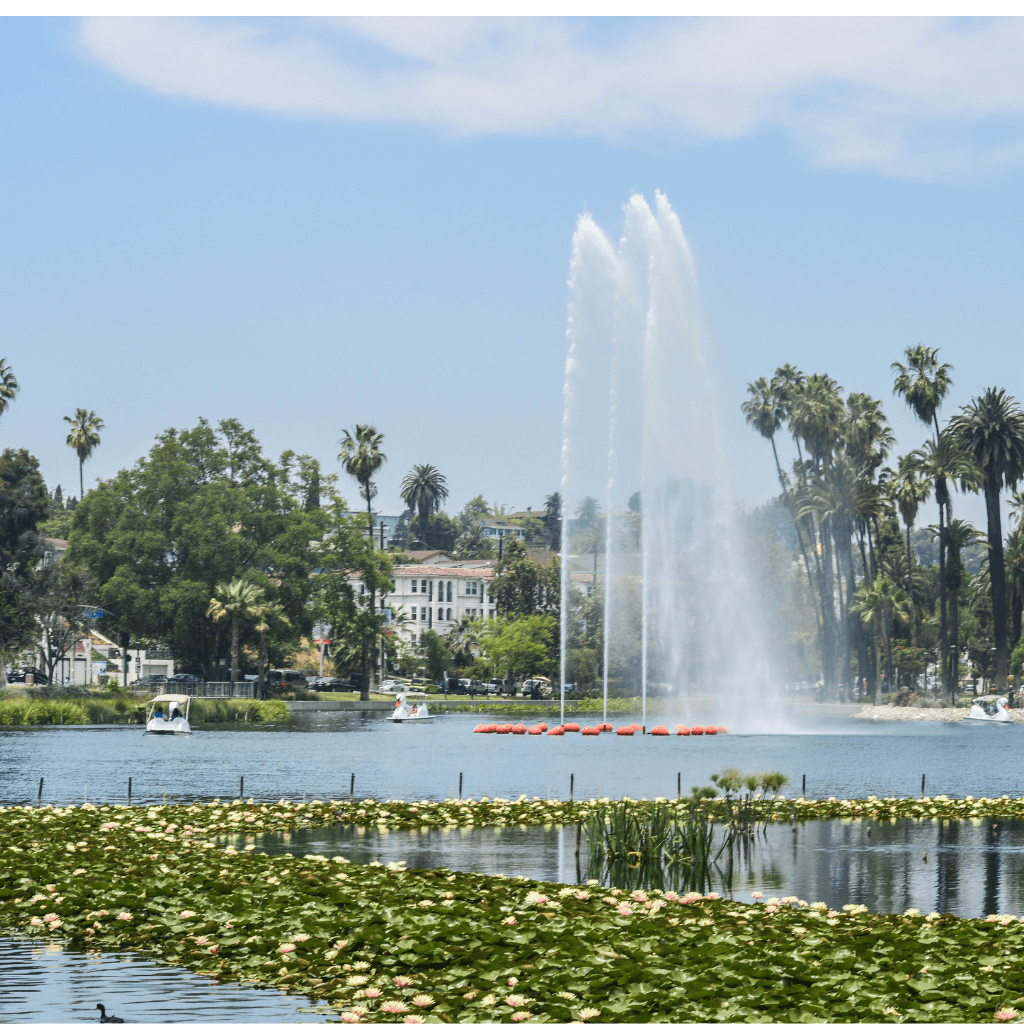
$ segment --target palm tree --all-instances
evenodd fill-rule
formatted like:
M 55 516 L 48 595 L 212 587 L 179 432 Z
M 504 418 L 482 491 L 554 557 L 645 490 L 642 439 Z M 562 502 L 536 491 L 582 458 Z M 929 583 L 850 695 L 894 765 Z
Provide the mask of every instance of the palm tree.
M 429 535 L 429 516 L 440 508 L 449 493 L 446 484 L 446 479 L 433 464 L 416 464 L 406 475 L 402 482 L 400 495 L 410 510 L 416 509 L 418 513 L 420 540 L 426 547 Z
M 938 537 L 939 542 L 940 633 L 941 675 L 950 700 L 956 701 L 956 688 L 951 681 L 947 618 L 947 586 L 945 525 L 952 517 L 952 502 L 951 493 L 958 485 L 968 489 L 978 485 L 981 481 L 977 465 L 949 429 L 939 434 L 938 439 L 927 439 L 921 449 L 911 453 L 919 472 L 934 481 L 934 492 L 939 511 Z
M 959 519 L 951 519 L 946 525 L 947 566 L 948 586 L 952 599 L 950 606 L 950 634 L 956 653 L 950 660 L 950 668 L 954 692 L 958 690 L 959 674 L 959 615 L 960 591 L 963 575 L 961 555 L 964 548 L 985 536 L 969 523 Z
M 84 463 L 101 443 L 99 433 L 105 426 L 103 422 L 94 412 L 79 407 L 73 417 L 64 416 L 64 421 L 70 425 L 70 430 L 65 443 L 75 450 L 78 456 L 80 464 L 80 496 L 84 499 Z
M 269 600 L 260 605 L 255 611 L 255 615 L 258 619 L 255 628 L 259 634 L 258 675 L 258 699 L 265 699 L 265 686 L 267 663 L 267 636 L 276 621 L 289 627 L 290 622 L 281 603 L 275 600 Z
M 459 538 L 456 549 L 456 555 L 461 558 L 476 559 L 493 557 L 495 552 L 493 542 L 484 536 L 482 527 L 478 524 L 463 531 Z
M 934 427 L 937 440 L 940 433 L 937 416 L 937 410 L 953 385 L 950 372 L 954 367 L 950 364 L 939 364 L 938 357 L 939 349 L 920 346 L 905 349 L 906 365 L 896 361 L 890 365 L 896 376 L 893 388 L 894 394 L 902 396 L 907 404 L 924 424 Z
M 373 518 L 371 501 L 376 492 L 371 479 L 386 461 L 386 457 L 380 449 L 385 436 L 371 425 L 357 424 L 352 433 L 344 429 L 338 457 L 346 473 L 355 478 L 359 485 L 360 493 L 366 502 L 368 515 L 368 535 L 373 541 Z
M 232 626 L 231 645 L 231 683 L 236 682 L 238 677 L 240 622 L 242 618 L 259 618 L 263 608 L 261 601 L 264 596 L 260 587 L 246 580 L 236 578 L 229 583 L 219 583 L 215 589 L 215 596 L 211 599 L 206 615 L 217 623 L 230 616 Z
M 930 496 L 931 484 L 929 480 L 918 475 L 917 462 L 912 454 L 900 457 L 897 474 L 891 478 L 889 490 L 890 498 L 895 502 L 905 525 L 908 597 L 910 618 L 909 622 L 911 646 L 916 648 L 916 621 L 913 582 L 913 559 L 911 541 L 911 534 L 919 507 Z
M 367 506 L 368 520 L 368 533 L 371 549 L 373 546 L 373 526 L 372 499 L 377 491 L 372 479 L 387 458 L 380 449 L 385 436 L 371 425 L 357 424 L 351 434 L 344 429 L 338 457 L 347 473 L 356 479 Z M 376 665 L 376 654 L 370 658 L 369 669 L 363 681 L 363 696 L 368 697 L 368 690 L 373 681 Z M 367 606 L 371 614 L 375 613 L 375 587 L 371 576 L 367 588 Z
M 809 377 L 794 397 L 789 416 L 790 427 L 796 437 L 804 441 L 808 454 L 814 461 L 816 468 L 829 461 L 840 439 L 846 412 L 846 407 L 840 395 L 842 389 L 835 380 L 824 374 L 814 374 Z
M 886 678 L 890 685 L 893 677 L 893 668 L 889 625 L 892 618 L 899 615 L 904 596 L 896 583 L 885 575 L 879 574 L 873 582 L 862 584 L 851 609 L 866 623 L 874 627 L 876 634 L 876 679 L 882 679 L 881 653 L 884 648 L 886 658 Z M 876 683 L 872 700 L 876 704 L 880 703 L 879 687 Z
M 1007 630 L 1008 625 L 1007 600 L 1000 503 L 1000 493 L 1003 487 L 1012 488 L 1024 475 L 1024 414 L 1017 402 L 1002 389 L 989 388 L 982 396 L 973 400 L 951 422 L 950 428 L 958 440 L 971 455 L 984 475 L 984 490 L 986 503 L 995 655 L 995 681 L 997 689 L 1006 689 L 1008 665 Z
M 9 403 L 15 399 L 20 386 L 13 371 L 4 359 L 0 359 L 0 416 L 8 407 Z
M 561 494 L 556 491 L 546 496 L 544 518 L 547 529 L 549 533 L 551 550 L 561 550 Z
M 783 422 L 783 413 L 777 393 L 768 382 L 765 376 L 748 385 L 747 391 L 752 397 L 741 404 L 741 408 L 747 423 L 771 444 L 779 481 L 784 491 L 788 489 L 780 463 L 774 437 Z

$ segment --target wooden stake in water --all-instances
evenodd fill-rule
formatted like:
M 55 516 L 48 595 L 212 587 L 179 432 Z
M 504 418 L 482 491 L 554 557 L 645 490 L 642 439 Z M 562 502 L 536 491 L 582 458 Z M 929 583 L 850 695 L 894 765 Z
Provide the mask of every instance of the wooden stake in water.
M 570 802 L 572 802 L 574 798 L 574 773 L 571 773 L 570 780 Z
M 577 820 L 577 825 L 576 838 L 575 855 L 578 861 L 579 856 L 581 839 L 581 821 Z
M 240 777 L 240 791 L 239 798 L 244 800 L 244 775 Z
M 463 786 L 463 774 L 464 773 L 460 772 L 459 793 L 459 799 L 462 800 Z
M 132 797 L 132 777 L 128 777 L 128 806 L 131 807 Z
M 44 778 L 40 777 L 37 799 L 37 809 L 41 804 L 41 799 L 43 788 L 44 782 Z
M 677 798 L 681 798 L 681 772 L 677 772 Z
M 925 794 L 925 787 L 926 777 L 924 773 L 922 774 L 921 789 L 921 794 L 923 798 Z
M 804 774 L 802 780 L 802 794 L 805 799 L 806 796 L 806 774 Z
M 355 773 L 352 773 L 350 783 L 350 800 L 354 794 L 354 787 Z

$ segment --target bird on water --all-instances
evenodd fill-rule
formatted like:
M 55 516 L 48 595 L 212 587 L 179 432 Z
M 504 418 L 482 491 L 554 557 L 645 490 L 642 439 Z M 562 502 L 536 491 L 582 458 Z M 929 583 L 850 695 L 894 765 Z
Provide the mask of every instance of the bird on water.
M 123 1018 L 114 1015 L 108 1016 L 106 1012 L 104 1004 L 98 1003 L 96 1007 L 101 1013 L 100 1020 L 100 1024 L 124 1024 Z

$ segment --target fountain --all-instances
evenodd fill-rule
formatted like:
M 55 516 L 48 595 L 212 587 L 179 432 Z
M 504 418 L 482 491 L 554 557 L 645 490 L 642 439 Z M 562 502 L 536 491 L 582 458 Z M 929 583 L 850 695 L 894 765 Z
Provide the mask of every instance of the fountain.
M 684 714 L 698 695 L 735 723 L 740 711 L 765 706 L 769 682 L 754 589 L 745 577 L 741 543 L 727 489 L 728 471 L 718 433 L 714 391 L 693 258 L 682 228 L 666 197 L 657 192 L 653 209 L 637 194 L 624 207 L 624 230 L 616 250 L 587 213 L 580 216 L 573 242 L 564 398 L 562 465 L 562 709 L 569 661 L 585 646 L 588 622 L 581 609 L 583 596 L 603 598 L 602 677 L 606 719 L 609 677 L 635 680 L 642 698 L 642 722 L 646 727 L 647 695 L 653 689 L 678 701 Z M 604 498 L 604 520 L 600 530 L 599 498 Z

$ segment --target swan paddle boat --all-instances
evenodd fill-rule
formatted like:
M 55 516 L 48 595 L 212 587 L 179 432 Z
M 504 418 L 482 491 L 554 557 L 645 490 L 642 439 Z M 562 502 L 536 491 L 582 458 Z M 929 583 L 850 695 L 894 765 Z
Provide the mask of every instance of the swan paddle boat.
M 987 722 L 1008 723 L 1012 722 L 1008 708 L 1008 702 L 1006 696 L 980 696 L 973 699 L 970 714 L 964 718 L 964 721 L 973 722 Z
M 146 723 L 146 734 L 163 735 L 190 735 L 191 731 L 188 719 L 190 696 L 175 694 L 162 694 L 149 701 L 149 710 Z
M 395 709 L 389 719 L 396 724 L 403 723 L 410 724 L 415 723 L 434 722 L 434 716 L 430 713 L 426 703 L 418 701 L 410 705 L 406 694 L 400 694 L 396 701 Z

